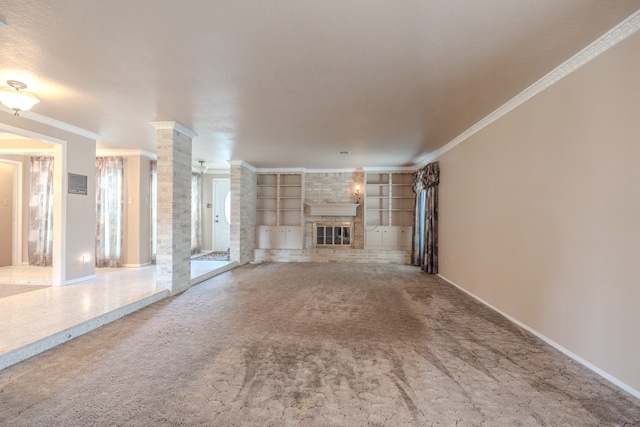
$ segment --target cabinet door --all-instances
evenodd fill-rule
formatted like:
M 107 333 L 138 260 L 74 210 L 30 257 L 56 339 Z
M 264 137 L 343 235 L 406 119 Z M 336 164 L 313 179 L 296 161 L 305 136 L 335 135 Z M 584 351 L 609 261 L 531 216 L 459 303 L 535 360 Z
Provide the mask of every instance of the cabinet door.
M 282 247 L 286 249 L 301 249 L 301 227 L 285 227 L 283 232 L 284 236 L 283 246 Z
M 273 247 L 272 240 L 272 232 L 275 227 L 267 226 L 257 226 L 257 244 L 258 248 L 263 249 L 270 249 Z
M 398 231 L 398 227 L 392 226 L 387 226 L 385 227 L 379 227 L 383 229 L 382 231 L 382 247 L 391 249 L 398 247 L 398 238 L 399 234 Z
M 413 227 L 409 226 L 401 227 L 400 226 L 399 231 L 398 244 L 401 250 L 411 250 L 412 246 L 413 238 Z
M 377 227 L 365 230 L 365 244 L 366 248 L 378 248 L 382 247 L 383 237 L 383 233 L 382 229 L 385 227 Z

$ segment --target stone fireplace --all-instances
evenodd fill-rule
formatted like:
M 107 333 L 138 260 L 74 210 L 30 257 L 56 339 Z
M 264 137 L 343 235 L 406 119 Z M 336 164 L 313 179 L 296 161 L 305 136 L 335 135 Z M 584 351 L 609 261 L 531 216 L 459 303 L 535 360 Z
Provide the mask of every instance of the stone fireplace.
M 352 235 L 353 237 L 353 222 L 313 222 L 313 248 L 352 248 L 353 244 Z

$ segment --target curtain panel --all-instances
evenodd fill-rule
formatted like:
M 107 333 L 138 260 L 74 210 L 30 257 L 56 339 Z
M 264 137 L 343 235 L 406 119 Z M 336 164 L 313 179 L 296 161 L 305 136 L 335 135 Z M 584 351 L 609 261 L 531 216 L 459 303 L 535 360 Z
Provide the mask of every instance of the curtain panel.
M 415 204 L 414 233 L 412 256 L 412 261 L 414 265 L 420 265 L 428 274 L 437 274 L 438 270 L 438 200 L 439 168 L 439 162 L 434 162 L 427 165 L 414 173 L 413 190 L 416 195 Z
M 191 254 L 200 253 L 202 248 L 201 237 L 202 232 L 201 219 L 201 188 L 202 174 L 192 173 L 191 188 Z
M 122 235 L 123 205 L 123 176 L 124 162 L 122 157 L 96 157 L 96 215 L 97 219 L 96 230 L 96 245 L 95 249 L 96 267 L 122 267 L 122 247 L 123 239 Z
M 38 266 L 52 266 L 53 216 L 53 201 L 54 191 L 53 179 L 54 157 L 42 156 L 30 158 L 30 186 L 28 231 L 28 255 L 29 265 Z

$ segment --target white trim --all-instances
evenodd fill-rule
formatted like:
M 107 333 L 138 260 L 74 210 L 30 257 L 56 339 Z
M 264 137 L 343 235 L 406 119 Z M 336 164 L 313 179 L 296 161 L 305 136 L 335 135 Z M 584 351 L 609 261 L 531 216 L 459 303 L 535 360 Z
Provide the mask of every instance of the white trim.
M 58 129 L 96 141 L 100 138 L 100 135 L 98 134 L 82 128 L 54 119 L 30 111 L 20 112 L 20 116 L 43 124 L 51 126 Z
M 584 65 L 635 33 L 640 29 L 640 9 L 589 45 L 550 72 L 510 100 L 442 147 L 435 151 L 426 155 L 416 166 L 418 168 L 422 167 L 441 156 L 445 153 L 516 108 Z
M 414 166 L 410 166 L 408 167 L 363 167 L 362 169 L 366 172 L 414 172 L 418 169 Z
M 308 171 L 304 168 L 257 168 L 256 172 L 259 173 L 269 173 L 292 174 L 302 174 Z
M 0 123 L 0 129 L 21 136 L 31 139 L 58 144 L 63 144 L 67 142 L 61 139 L 41 134 L 24 129 L 12 126 L 4 123 Z M 20 151 L 26 151 L 25 149 Z
M 97 149 L 96 152 L 96 156 L 135 156 L 135 155 L 147 157 L 153 160 L 157 160 L 157 154 L 148 151 L 136 149 Z
M 304 173 L 310 174 L 311 173 L 353 173 L 362 171 L 362 168 L 338 168 L 334 169 L 328 168 L 323 168 L 321 169 L 304 169 Z
M 123 267 L 126 268 L 138 268 L 147 266 L 151 265 L 151 261 L 149 261 L 144 263 L 138 264 L 124 264 Z
M 48 155 L 50 156 L 54 154 L 54 148 L 49 149 L 45 149 L 39 148 L 40 149 L 30 148 L 26 148 L 22 149 L 18 148 L 2 148 L 0 151 L 0 155 Z
M 502 311 L 440 274 L 436 275 L 481 303 L 491 309 L 503 316 L 510 321 L 526 330 L 553 347 L 597 374 L 607 380 L 636 397 L 640 399 L 640 392 L 594 365 L 567 349 L 557 343 L 539 332 Z
M 204 175 L 219 175 L 230 176 L 230 170 L 228 169 L 208 169 L 205 173 L 204 171 Z
M 74 284 L 90 280 L 94 280 L 98 277 L 94 274 L 90 275 L 68 280 L 65 281 L 63 286 L 71 285 Z
M 252 165 L 242 160 L 229 160 L 228 163 L 232 166 L 239 166 L 244 167 L 252 171 L 252 172 L 256 172 L 259 170 Z
M 156 130 L 174 130 L 192 139 L 198 136 L 198 134 L 192 130 L 177 122 L 173 121 L 160 121 L 156 122 L 150 122 L 151 125 L 155 127 Z

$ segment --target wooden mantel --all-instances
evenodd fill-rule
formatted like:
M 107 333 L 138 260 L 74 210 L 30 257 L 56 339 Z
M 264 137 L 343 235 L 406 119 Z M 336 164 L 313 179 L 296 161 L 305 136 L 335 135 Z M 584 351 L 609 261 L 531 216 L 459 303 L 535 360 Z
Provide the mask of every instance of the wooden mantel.
M 333 203 L 331 204 L 307 204 L 310 209 L 310 214 L 314 216 L 356 216 L 356 211 L 359 204 L 343 203 Z

